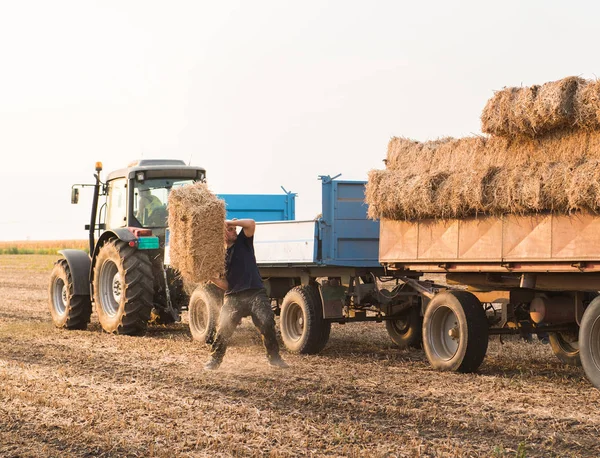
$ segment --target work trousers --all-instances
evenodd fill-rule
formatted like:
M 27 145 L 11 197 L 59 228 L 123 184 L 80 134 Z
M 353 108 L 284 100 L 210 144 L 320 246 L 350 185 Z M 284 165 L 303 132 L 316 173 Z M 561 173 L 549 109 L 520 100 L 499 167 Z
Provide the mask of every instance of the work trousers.
M 243 317 L 251 316 L 254 324 L 261 333 L 263 342 L 267 353 L 268 358 L 279 357 L 279 345 L 276 338 L 274 314 L 267 296 L 265 289 L 254 289 L 226 295 L 221 311 L 215 339 L 212 345 L 212 349 L 211 353 L 212 357 L 220 362 L 225 354 L 228 342 L 237 327 L 240 323 Z

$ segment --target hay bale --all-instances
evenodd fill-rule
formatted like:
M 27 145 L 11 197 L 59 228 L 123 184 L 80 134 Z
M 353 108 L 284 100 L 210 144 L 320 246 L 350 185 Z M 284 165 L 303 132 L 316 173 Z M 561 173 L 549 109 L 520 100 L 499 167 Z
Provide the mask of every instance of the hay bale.
M 170 255 L 172 266 L 178 270 L 187 284 L 196 284 L 205 282 L 224 273 L 225 248 L 224 244 L 225 230 L 225 202 L 217 197 L 210 191 L 205 183 L 197 183 L 171 190 L 169 198 Z
M 482 131 L 496 135 L 505 136 L 515 136 L 522 135 L 535 136 L 536 132 L 533 127 L 529 114 L 534 104 L 539 89 L 539 85 L 530 87 L 520 88 L 512 87 L 496 92 L 494 96 L 488 101 L 481 115 L 482 127 Z
M 587 81 L 578 77 L 568 77 L 563 79 L 538 86 L 515 88 L 508 88 L 497 92 L 486 104 L 481 114 L 482 131 L 494 135 L 512 137 L 522 136 L 537 137 L 552 131 L 576 126 L 578 117 L 577 112 L 581 109 L 576 106 L 577 102 L 586 102 L 582 99 L 575 96 L 588 85 Z
M 540 87 L 534 100 L 532 112 L 528 113 L 532 124 L 532 130 L 538 134 L 543 134 L 550 131 L 567 127 L 572 127 L 575 123 L 575 117 L 574 98 L 579 86 L 586 84 L 585 80 L 577 77 L 568 77 L 558 81 L 546 83 Z
M 418 143 L 402 138 L 392 138 L 388 146 L 387 170 L 370 171 L 366 192 L 366 201 L 369 205 L 369 217 L 405 220 L 460 218 L 479 215 L 526 214 L 549 211 L 566 214 L 580 209 L 600 214 L 600 131 L 572 130 L 553 132 L 542 138 L 469 137 L 460 139 Z
M 577 127 L 585 129 L 596 129 L 600 128 L 600 81 L 596 80 L 597 81 L 591 81 L 584 85 L 580 85 L 575 95 L 574 101 L 575 107 L 575 123 Z

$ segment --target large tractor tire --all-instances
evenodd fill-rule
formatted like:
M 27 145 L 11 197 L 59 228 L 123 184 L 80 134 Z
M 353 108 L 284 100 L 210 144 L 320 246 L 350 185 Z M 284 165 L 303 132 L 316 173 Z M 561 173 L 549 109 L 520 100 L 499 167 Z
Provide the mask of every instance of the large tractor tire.
M 422 344 L 422 331 L 423 319 L 420 314 L 420 307 L 414 306 L 401 312 L 395 320 L 387 320 L 385 323 L 388 334 L 395 345 L 400 349 L 413 348 L 421 348 Z
M 92 310 L 90 296 L 88 295 L 73 295 L 74 286 L 70 269 L 66 259 L 62 259 L 57 261 L 51 273 L 49 289 L 49 308 L 53 323 L 58 327 L 73 330 L 85 330 L 90 320 Z
M 189 310 L 189 324 L 193 339 L 208 344 L 212 344 L 215 336 L 221 308 L 222 308 L 224 297 L 223 290 L 210 283 L 197 287 L 194 291 L 190 299 L 188 308 Z
M 596 388 L 600 390 L 600 295 L 592 301 L 585 310 L 581 322 L 579 333 L 579 340 L 581 364 L 587 377 Z
M 291 353 L 308 354 L 318 354 L 325 346 L 329 338 L 331 327 L 331 323 L 323 320 L 322 304 L 318 289 L 314 286 L 297 286 L 288 291 L 282 302 L 280 316 L 280 324 L 281 336 L 285 346 Z
M 101 247 L 98 253 L 94 269 L 94 301 L 101 326 L 107 332 L 120 334 L 141 336 L 145 334 L 153 305 L 153 279 L 151 263 L 147 255 L 124 242 L 117 240 L 111 240 Z
M 435 369 L 443 371 L 472 372 L 478 369 L 484 358 L 487 350 L 489 333 L 488 322 L 483 308 L 480 302 L 473 294 L 463 291 L 446 291 L 437 294 L 429 303 L 425 312 L 423 326 L 423 344 L 426 355 L 430 363 Z
M 572 366 L 581 366 L 580 352 L 577 334 L 565 333 L 549 333 L 549 341 L 553 352 L 558 359 L 564 364 Z

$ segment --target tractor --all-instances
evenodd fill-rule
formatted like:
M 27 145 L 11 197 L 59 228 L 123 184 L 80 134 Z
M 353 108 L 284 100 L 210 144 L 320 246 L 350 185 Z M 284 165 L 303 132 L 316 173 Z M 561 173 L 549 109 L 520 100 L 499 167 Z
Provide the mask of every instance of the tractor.
M 108 174 L 105 183 L 101 179 L 102 163 L 96 163 L 95 184 L 76 184 L 72 186 L 71 203 L 78 204 L 81 187 L 94 187 L 90 224 L 85 226 L 89 233 L 89 254 L 82 250 L 67 249 L 59 251 L 62 256 L 55 264 L 50 277 L 49 304 L 52 320 L 58 328 L 86 330 L 94 306 L 102 329 L 106 332 L 129 335 L 145 335 L 149 322 L 167 324 L 180 320 L 181 311 L 187 309 L 189 300 L 181 278 L 165 261 L 165 242 L 169 236 L 167 202 L 171 189 L 205 180 L 206 176 L 205 168 L 187 165 L 181 160 L 144 159 L 130 163 L 127 167 Z

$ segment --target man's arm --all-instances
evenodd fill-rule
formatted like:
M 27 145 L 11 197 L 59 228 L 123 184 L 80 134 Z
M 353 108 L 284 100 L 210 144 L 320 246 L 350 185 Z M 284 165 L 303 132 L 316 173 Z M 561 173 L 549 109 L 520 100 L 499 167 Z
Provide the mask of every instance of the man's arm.
M 246 237 L 253 237 L 255 230 L 256 224 L 253 219 L 238 219 L 234 220 L 229 220 L 226 222 L 229 227 L 233 226 L 242 227 L 243 230 Z

